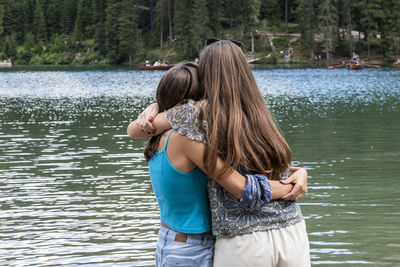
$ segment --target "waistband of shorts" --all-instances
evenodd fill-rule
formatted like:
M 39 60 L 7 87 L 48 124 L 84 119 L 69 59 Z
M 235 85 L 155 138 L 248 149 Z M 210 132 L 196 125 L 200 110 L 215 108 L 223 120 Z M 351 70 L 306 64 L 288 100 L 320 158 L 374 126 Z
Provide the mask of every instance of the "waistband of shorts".
M 203 244 L 203 245 L 210 242 L 215 242 L 215 236 L 214 236 L 210 233 L 194 234 L 190 234 L 177 232 L 171 229 L 166 228 L 165 226 L 161 225 L 159 235 L 160 238 L 170 241 L 180 242 L 184 243 L 195 244 Z

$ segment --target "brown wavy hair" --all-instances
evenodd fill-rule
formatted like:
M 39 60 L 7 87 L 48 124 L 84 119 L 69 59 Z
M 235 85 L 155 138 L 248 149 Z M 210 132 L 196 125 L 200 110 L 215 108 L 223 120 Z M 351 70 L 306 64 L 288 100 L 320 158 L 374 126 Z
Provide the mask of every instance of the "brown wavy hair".
M 204 158 L 205 166 L 208 171 L 212 172 L 215 168 L 217 155 L 226 161 L 222 173 L 226 173 L 231 166 L 239 170 L 244 170 L 248 173 L 261 173 L 274 180 L 279 180 L 279 174 L 286 170 L 291 161 L 291 152 L 290 148 L 282 136 L 263 99 L 250 68 L 242 51 L 236 44 L 226 40 L 222 40 L 205 47 L 199 56 L 199 76 L 202 88 L 204 88 L 207 104 L 203 106 L 203 115 L 207 122 L 207 141 Z
M 160 112 L 162 112 L 173 107 L 178 104 L 190 99 L 197 101 L 203 98 L 205 92 L 199 87 L 198 70 L 198 65 L 194 63 L 182 63 L 178 64 L 166 72 L 161 79 L 156 92 L 156 100 Z M 151 158 L 157 150 L 161 136 L 161 135 L 151 137 L 144 151 L 145 160 L 150 160 Z

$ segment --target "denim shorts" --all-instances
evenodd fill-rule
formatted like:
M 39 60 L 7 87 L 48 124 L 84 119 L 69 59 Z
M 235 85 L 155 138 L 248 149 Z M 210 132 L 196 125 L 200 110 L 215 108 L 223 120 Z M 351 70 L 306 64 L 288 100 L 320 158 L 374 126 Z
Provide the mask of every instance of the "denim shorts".
M 159 238 L 156 251 L 156 267 L 182 266 L 213 267 L 213 260 L 215 237 L 211 234 L 188 234 L 186 242 L 175 241 L 176 232 L 168 229 L 161 226 L 159 233 Z

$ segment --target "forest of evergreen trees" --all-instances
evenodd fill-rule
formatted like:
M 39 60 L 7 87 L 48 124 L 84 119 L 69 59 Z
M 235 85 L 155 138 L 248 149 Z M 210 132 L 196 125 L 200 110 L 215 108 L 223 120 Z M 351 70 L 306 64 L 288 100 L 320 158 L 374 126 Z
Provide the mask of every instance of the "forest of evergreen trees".
M 293 46 L 312 59 L 316 53 L 321 53 L 327 60 L 337 56 L 349 56 L 352 51 L 368 54 L 377 53 L 391 59 L 400 53 L 400 0 L 234 0 L 0 0 L 0 60 L 11 58 L 16 64 L 86 64 L 91 63 L 118 64 L 137 63 L 146 59 L 155 60 L 161 56 L 172 57 L 178 60 L 196 58 L 206 38 L 236 39 L 245 43 L 247 53 L 256 53 L 260 51 L 273 54 L 275 46 L 279 49 L 288 48 L 290 39 L 284 36 L 271 42 L 269 32 L 301 33 L 300 37 Z

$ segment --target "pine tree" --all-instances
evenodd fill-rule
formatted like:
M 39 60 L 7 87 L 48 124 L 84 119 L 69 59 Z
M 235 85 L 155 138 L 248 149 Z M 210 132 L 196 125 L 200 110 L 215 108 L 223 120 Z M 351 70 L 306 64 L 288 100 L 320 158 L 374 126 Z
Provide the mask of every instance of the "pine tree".
M 77 0 L 69 0 L 67 1 L 63 1 L 62 9 L 61 12 L 60 25 L 62 33 L 66 35 L 70 35 L 72 32 L 74 28 L 75 18 L 76 14 Z
M 288 30 L 288 19 L 289 5 L 288 0 L 285 0 L 285 13 L 284 11 L 285 17 L 285 28 L 284 30 L 287 34 Z
M 387 1 L 383 1 L 382 5 L 382 9 L 384 13 L 385 22 L 382 26 L 381 39 L 382 37 L 382 49 L 385 55 L 389 57 L 396 58 L 400 57 L 400 16 L 397 14 L 400 9 L 400 0 L 389 0 Z
M 174 39 L 173 40 L 172 23 L 172 0 L 167 0 L 167 4 L 168 20 L 168 24 L 169 34 L 168 38 L 170 43 L 173 43 Z
M 261 1 L 260 12 L 260 20 L 264 20 L 265 19 L 268 23 L 270 25 L 279 25 L 279 24 L 281 20 L 280 0 L 263 0 L 265 1 Z
M 175 10 L 174 14 L 175 22 L 175 30 L 176 46 L 178 51 L 181 51 L 181 58 L 190 58 L 192 55 L 191 42 L 192 38 L 191 33 L 191 28 L 192 22 L 191 17 L 187 14 L 191 14 L 192 10 L 191 1 L 183 0 L 175 0 Z
M 192 18 L 191 37 L 192 35 L 191 42 L 191 48 L 191 58 L 198 57 L 200 51 L 203 46 L 204 42 L 210 35 L 211 31 L 208 26 L 209 24 L 208 17 L 207 0 L 198 0 L 194 2 L 192 9 L 192 14 L 193 14 Z
M 105 34 L 107 57 L 111 63 L 120 63 L 120 48 L 119 41 L 120 43 L 119 21 L 119 17 L 121 13 L 122 6 L 121 4 L 121 0 L 114 1 L 110 0 L 107 3 L 106 15 L 105 28 Z
M 95 7 L 94 5 L 95 11 L 95 18 L 94 22 L 96 26 L 95 35 L 95 41 L 98 47 L 98 49 L 101 54 L 101 55 L 106 56 L 106 48 L 105 31 L 106 11 L 106 0 L 99 0 L 95 2 Z
M 360 24 L 365 34 L 365 38 L 367 42 L 368 58 L 370 58 L 371 45 L 379 44 L 380 40 L 376 37 L 379 33 L 379 29 L 378 25 L 379 21 L 383 18 L 382 4 L 383 0 L 358 0 L 356 7 L 360 8 L 361 12 L 360 13 Z
M 25 40 L 24 43 L 24 47 L 26 51 L 31 51 L 35 46 L 35 37 L 32 33 L 28 32 L 29 33 L 26 33 L 24 40 Z
M 87 38 L 88 36 L 87 32 L 88 32 L 87 28 L 90 24 L 92 22 L 92 18 L 90 10 L 91 10 L 91 0 L 79 0 L 77 5 L 77 9 L 74 26 L 73 37 L 74 42 L 81 42 L 82 40 Z
M 316 17 L 316 0 L 298 0 L 298 6 L 297 13 L 300 24 L 301 32 L 302 33 L 301 37 L 305 45 L 308 49 L 310 58 L 314 58 L 314 53 L 315 43 L 314 36 L 318 25 Z
M 24 35 L 25 37 L 28 32 L 32 32 L 32 27 L 34 15 L 35 5 L 35 1 L 33 0 L 23 0 L 22 5 L 21 13 L 23 14 L 24 22 Z
M 155 24 L 158 26 L 159 30 L 159 35 L 160 37 L 159 40 L 161 50 L 163 48 L 164 40 L 164 34 L 165 22 L 169 19 L 167 18 L 168 12 L 167 14 L 168 10 L 167 4 L 168 6 L 167 0 L 161 0 L 157 2 L 155 9 Z
M 343 8 L 343 20 L 344 18 L 343 28 L 345 28 L 345 39 L 348 44 L 348 55 L 351 56 L 354 48 L 354 39 L 352 33 L 352 17 L 351 0 L 343 0 L 342 4 Z M 340 6 L 342 5 L 337 5 Z
M 208 0 L 207 7 L 209 11 L 209 22 L 208 26 L 214 35 L 215 36 L 219 38 L 223 38 L 224 37 L 219 35 L 223 30 L 223 28 L 221 24 L 221 21 L 226 21 L 227 17 L 224 11 L 224 1 L 222 0 Z
M 34 16 L 33 23 L 32 28 L 33 26 L 33 32 L 35 36 L 37 41 L 42 43 L 43 45 L 47 40 L 47 32 L 45 19 L 41 0 L 36 0 L 35 5 Z
M 50 0 L 48 3 L 47 8 L 45 13 L 47 26 L 49 36 L 56 34 L 61 33 L 60 28 L 60 23 L 61 9 L 63 1 L 61 0 Z
M 121 4 L 121 11 L 119 19 L 119 26 L 120 24 L 119 30 L 120 34 L 119 35 L 119 42 L 121 57 L 123 59 L 128 59 L 130 66 L 132 63 L 132 57 L 134 56 L 136 47 L 137 37 L 137 28 L 138 24 L 137 20 L 138 16 L 137 15 L 137 11 L 132 1 L 130 0 L 123 0 Z
M 234 19 L 234 25 L 239 27 L 240 39 L 243 43 L 245 40 L 245 34 L 246 32 L 250 33 L 251 41 L 251 47 L 254 52 L 254 31 L 258 23 L 258 18 L 260 14 L 260 10 L 261 4 L 260 0 L 239 0 L 233 1 L 231 0 L 230 3 L 232 6 L 233 15 Z
M 258 25 L 259 22 L 258 17 L 260 13 L 260 7 L 261 5 L 260 0 L 248 0 L 250 1 L 246 1 L 245 9 L 243 11 L 246 15 L 245 20 L 246 30 L 250 32 L 251 42 L 251 52 L 253 55 L 255 51 L 254 42 L 254 33 L 255 29 Z
M 1 0 L 0 1 L 0 36 L 2 36 L 4 31 L 3 23 L 4 13 L 4 6 Z
M 232 1 L 234 0 L 228 0 L 228 5 L 232 6 L 231 7 L 233 20 L 233 27 L 239 27 L 239 33 L 240 37 L 239 38 L 241 42 L 244 42 L 245 25 L 246 21 L 245 6 L 247 1 L 245 0 L 238 0 Z
M 17 51 L 16 33 L 6 36 L 5 41 L 3 53 L 8 57 L 6 58 L 11 58 L 12 60 L 16 57 Z
M 337 42 L 336 38 L 337 36 L 336 34 L 338 30 L 337 26 L 338 24 L 338 15 L 336 3 L 336 0 L 322 0 L 319 6 L 319 19 L 320 31 L 322 32 L 325 44 L 323 49 L 326 54 L 326 59 L 329 60 L 331 59 L 330 53 L 334 51 Z
M 154 32 L 155 18 L 154 9 L 156 5 L 155 6 L 154 0 L 150 0 L 149 3 L 149 11 L 150 27 L 150 32 L 152 37 L 154 38 Z
M 5 35 L 10 35 L 15 34 L 14 39 L 15 37 L 16 41 L 21 41 L 23 37 L 24 23 L 22 15 L 23 15 L 20 11 L 22 8 L 21 2 L 19 1 L 6 0 L 5 2 L 4 0 L 4 14 L 3 23 L 4 31 Z

